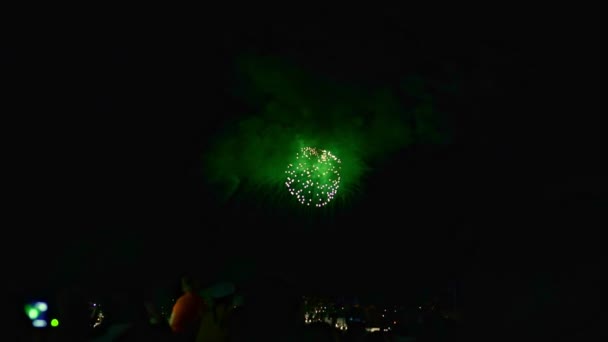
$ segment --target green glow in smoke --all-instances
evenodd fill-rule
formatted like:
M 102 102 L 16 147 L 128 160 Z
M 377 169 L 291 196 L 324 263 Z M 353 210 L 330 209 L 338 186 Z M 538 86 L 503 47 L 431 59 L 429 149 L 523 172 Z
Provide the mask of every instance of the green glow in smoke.
M 417 140 L 423 142 L 425 135 L 414 131 L 412 122 L 420 118 L 432 117 L 434 113 L 431 103 L 426 100 L 423 111 L 419 108 L 405 110 L 393 90 L 388 88 L 366 89 L 339 83 L 308 70 L 301 69 L 278 59 L 247 57 L 237 63 L 242 82 L 236 87 L 238 96 L 246 100 L 253 109 L 253 113 L 234 123 L 218 134 L 206 156 L 206 179 L 228 199 L 238 190 L 282 196 L 290 194 L 285 191 L 285 168 L 303 148 L 314 147 L 320 151 L 329 151 L 341 160 L 339 192 L 329 190 L 330 196 L 315 204 L 327 203 L 351 197 L 361 191 L 361 179 L 374 163 L 380 162 L 402 148 Z M 419 124 L 415 127 L 426 127 L 431 132 L 433 127 Z M 305 197 L 312 207 L 315 200 Z M 277 202 L 284 203 L 280 198 Z
M 38 310 L 30 305 L 27 305 L 25 308 L 26 313 L 28 317 L 32 320 L 34 320 L 38 318 L 40 314 L 39 310 Z

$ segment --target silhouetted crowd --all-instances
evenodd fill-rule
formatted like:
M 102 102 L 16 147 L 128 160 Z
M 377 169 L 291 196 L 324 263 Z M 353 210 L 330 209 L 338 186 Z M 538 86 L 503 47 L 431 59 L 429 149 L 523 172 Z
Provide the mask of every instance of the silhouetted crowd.
M 442 320 L 428 319 L 422 330 L 418 331 L 415 338 L 395 331 L 370 333 L 362 325 L 352 324 L 347 330 L 342 331 L 324 322 L 305 324 L 303 299 L 290 285 L 278 277 L 262 277 L 239 289 L 229 282 L 219 283 L 203 288 L 195 277 L 185 276 L 181 278 L 181 295 L 174 301 L 169 315 L 164 314 L 145 289 L 137 289 L 114 291 L 103 299 L 103 320 L 94 325 L 89 303 L 77 294 L 59 296 L 62 325 L 58 328 L 34 329 L 25 315 L 21 316 L 17 341 L 134 341 L 217 342 L 244 341 L 332 341 L 339 342 L 362 341 L 444 341 L 453 330 Z

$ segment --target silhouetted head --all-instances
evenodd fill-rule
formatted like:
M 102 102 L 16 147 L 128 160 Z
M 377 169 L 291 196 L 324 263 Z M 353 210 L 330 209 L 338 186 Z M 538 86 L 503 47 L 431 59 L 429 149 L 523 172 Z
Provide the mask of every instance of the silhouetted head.
M 181 288 L 183 292 L 197 292 L 200 288 L 200 283 L 197 279 L 190 275 L 185 275 L 181 277 Z

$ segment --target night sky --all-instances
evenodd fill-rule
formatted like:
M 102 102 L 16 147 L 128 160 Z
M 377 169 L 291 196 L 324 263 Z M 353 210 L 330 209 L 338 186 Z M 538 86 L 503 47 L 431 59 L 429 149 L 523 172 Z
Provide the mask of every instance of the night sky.
M 287 16 L 234 14 L 212 22 L 174 19 L 87 28 L 24 29 L 13 42 L 2 47 L 2 64 L 10 84 L 4 106 L 9 155 L 9 210 L 15 219 L 3 229 L 16 238 L 10 260 L 21 259 L 13 268 L 28 285 L 73 282 L 116 283 L 122 274 L 128 279 L 170 279 L 191 265 L 201 265 L 210 278 L 234 260 L 246 260 L 298 282 L 305 291 L 356 294 L 381 292 L 405 300 L 430 291 L 457 290 L 469 317 L 483 319 L 488 300 L 505 317 L 512 318 L 518 305 L 528 306 L 527 317 L 540 317 L 542 312 L 585 311 L 572 326 L 599 309 L 591 303 L 600 298 L 601 230 L 606 228 L 606 172 L 602 169 L 601 126 L 590 121 L 588 111 L 574 99 L 583 86 L 572 78 L 585 64 L 569 57 L 575 48 L 562 32 L 543 25 L 510 25 L 488 22 L 465 26 L 458 22 L 424 23 L 415 16 L 392 13 L 354 16 L 337 21 L 335 15 Z M 360 192 L 338 207 L 313 216 L 264 207 L 271 192 L 238 192 L 226 203 L 207 181 L 204 161 L 219 134 L 261 107 L 241 96 L 244 85 L 235 67 L 239 57 L 277 58 L 342 84 L 355 86 L 370 93 L 379 88 L 390 89 L 407 108 L 415 107 L 420 93 L 431 96 L 441 133 L 440 142 L 429 142 L 422 136 L 373 162 L 360 183 Z M 421 88 L 402 91 L 404 79 L 418 79 Z M 40 275 L 26 266 L 40 264 Z

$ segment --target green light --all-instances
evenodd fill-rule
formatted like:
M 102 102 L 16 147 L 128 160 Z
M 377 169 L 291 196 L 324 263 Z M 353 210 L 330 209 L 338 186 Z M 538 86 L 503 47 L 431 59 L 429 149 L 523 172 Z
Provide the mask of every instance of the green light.
M 28 317 L 33 320 L 37 319 L 40 313 L 39 312 L 36 308 L 30 308 L 27 312 Z
M 55 318 L 51 320 L 51 326 L 53 327 L 57 327 L 59 324 L 59 320 Z
M 397 155 L 412 143 L 431 144 L 448 142 L 444 133 L 443 115 L 437 112 L 424 80 L 413 77 L 404 80 L 402 90 L 389 83 L 370 88 L 356 82 L 342 83 L 319 70 L 299 68 L 299 64 L 278 58 L 245 55 L 237 58 L 235 76 L 239 79 L 236 96 L 248 103 L 248 108 L 256 110 L 218 130 L 211 136 L 209 148 L 204 154 L 205 179 L 224 201 L 235 195 L 248 196 L 285 194 L 283 187 L 286 181 L 285 166 L 291 162 L 296 168 L 292 152 L 306 146 L 321 146 L 339 157 L 343 163 L 340 170 L 339 196 L 342 207 L 347 205 L 354 196 L 362 194 L 365 187 L 363 176 L 377 166 L 385 165 L 384 161 Z M 311 194 L 302 192 L 307 203 L 298 198 L 300 204 L 312 206 L 324 203 L 336 193 L 331 191 L 312 195 L 312 188 Z M 275 203 L 279 206 L 288 205 L 282 201 L 283 196 L 279 196 Z M 402 103 L 403 94 L 416 100 Z M 395 74 L 395 81 L 400 82 L 401 76 Z

